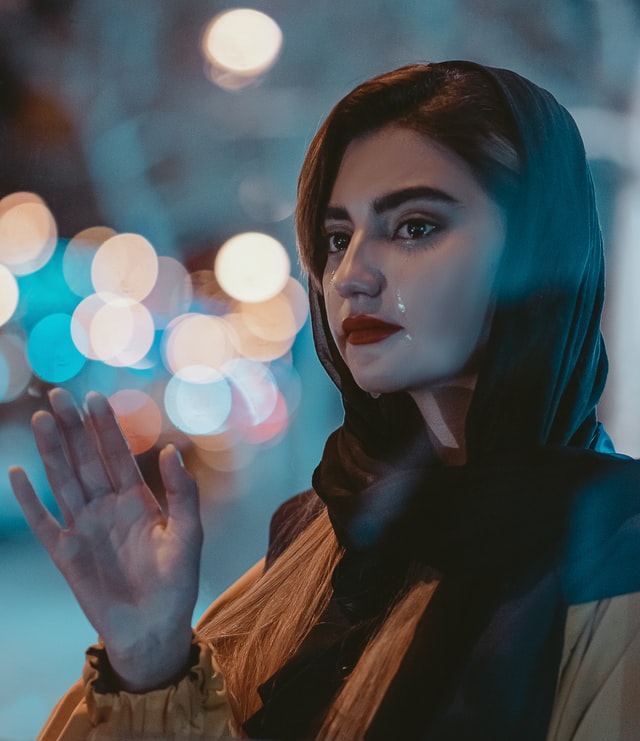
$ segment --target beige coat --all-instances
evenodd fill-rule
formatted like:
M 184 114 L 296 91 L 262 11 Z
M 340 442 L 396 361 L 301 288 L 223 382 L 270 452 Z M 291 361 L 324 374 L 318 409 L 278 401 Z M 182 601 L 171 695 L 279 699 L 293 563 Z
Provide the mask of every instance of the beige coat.
M 637 741 L 640 737 L 640 592 L 595 602 L 572 606 L 568 612 L 556 698 L 547 741 Z M 127 741 L 131 739 L 220 739 L 237 737 L 221 674 L 209 646 L 200 640 L 200 660 L 193 672 L 195 678 L 184 678 L 178 685 L 144 694 L 121 693 L 109 695 L 95 693 L 91 687 L 97 671 L 88 661 L 82 679 L 71 688 L 54 709 L 37 741 Z M 242 593 L 258 579 L 263 570 L 262 560 L 251 569 L 213 604 L 200 620 L 195 631 L 207 624 L 214 609 Z

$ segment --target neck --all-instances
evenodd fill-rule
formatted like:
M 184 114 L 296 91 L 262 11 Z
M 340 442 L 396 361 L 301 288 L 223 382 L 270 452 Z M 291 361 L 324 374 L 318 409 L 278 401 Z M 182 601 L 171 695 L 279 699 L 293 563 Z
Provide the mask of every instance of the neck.
M 429 436 L 438 456 L 445 465 L 463 465 L 466 461 L 466 446 L 465 431 L 467 414 L 473 395 L 477 376 L 473 374 L 459 377 L 443 384 L 416 391 L 410 392 L 424 419 Z

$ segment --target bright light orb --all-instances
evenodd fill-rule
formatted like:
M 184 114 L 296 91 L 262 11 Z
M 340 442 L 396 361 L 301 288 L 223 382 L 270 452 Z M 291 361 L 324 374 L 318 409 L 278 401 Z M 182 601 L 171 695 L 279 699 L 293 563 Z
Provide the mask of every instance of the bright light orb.
M 0 337 L 0 402 L 7 403 L 15 400 L 25 391 L 32 377 L 32 371 L 27 358 L 27 351 L 23 338 L 13 333 L 2 333 Z
M 144 304 L 151 312 L 157 329 L 163 329 L 168 325 L 172 318 L 188 310 L 193 297 L 193 289 L 190 277 L 185 267 L 177 259 L 162 256 L 158 258 L 158 270 L 157 279 L 153 288 L 144 300 Z
M 308 311 L 308 300 L 304 288 L 294 278 L 289 278 L 288 282 L 280 293 L 265 302 L 241 304 L 240 310 L 247 327 L 251 333 L 260 338 L 272 342 L 283 342 L 295 336 L 305 323 Z
M 65 280 L 68 286 L 76 295 L 86 297 L 94 291 L 91 279 L 91 267 L 94 256 L 103 243 L 117 234 L 114 229 L 102 226 L 98 226 L 85 229 L 74 236 L 67 245 L 64 253 L 62 267 Z
M 231 384 L 234 395 L 234 406 L 231 417 L 233 426 L 243 429 L 261 424 L 271 415 L 276 405 L 278 390 L 273 376 L 264 364 L 240 358 L 226 364 L 223 369 L 223 373 Z
M 151 314 L 145 306 L 139 303 L 108 303 L 99 308 L 91 321 L 89 333 L 89 344 L 100 361 L 114 366 L 134 366 L 144 358 L 153 344 L 155 330 Z
M 172 423 L 180 430 L 190 435 L 212 435 L 224 431 L 224 426 L 231 410 L 232 402 L 231 390 L 225 378 L 212 368 L 203 366 L 191 366 L 181 370 L 170 379 L 165 390 L 165 408 Z
M 152 448 L 159 438 L 162 427 L 162 415 L 156 402 L 144 391 L 133 389 L 123 389 L 116 392 L 109 397 L 109 401 L 117 416 L 119 424 L 127 439 L 133 455 L 138 455 Z
M 286 355 L 291 349 L 294 339 L 294 334 L 277 342 L 260 337 L 253 333 L 247 325 L 244 315 L 240 313 L 232 313 L 225 317 L 226 321 L 232 328 L 234 332 L 234 344 L 239 355 L 249 359 L 264 362 L 273 361 Z
M 158 257 L 152 245 L 140 234 L 124 233 L 112 237 L 103 243 L 94 256 L 91 269 L 91 279 L 96 292 L 115 294 L 131 300 L 140 301 L 150 293 L 155 285 L 158 273 Z
M 193 313 L 179 316 L 170 323 L 164 333 L 162 350 L 165 366 L 173 373 L 190 366 L 204 366 L 219 370 L 223 364 L 236 356 L 231 336 L 232 331 L 224 319 L 204 314 Z
M 252 77 L 266 72 L 275 62 L 281 50 L 283 37 L 281 29 L 273 19 L 264 13 L 251 9 L 240 8 L 227 11 L 215 16 L 205 30 L 203 38 L 203 52 L 210 63 L 216 67 L 244 76 Z
M 236 235 L 223 244 L 216 256 L 214 267 L 216 277 L 223 290 L 231 297 L 244 302 L 259 302 L 268 300 L 279 293 L 288 282 L 290 270 L 290 261 L 286 251 L 282 244 L 266 234 L 255 232 L 249 232 Z
M 17 307 L 19 298 L 19 291 L 17 282 L 9 269 L 0 263 L 0 326 L 4 325 L 11 317 L 14 313 Z
M 48 316 L 39 321 L 31 330 L 27 345 L 29 359 L 34 372 L 43 380 L 50 383 L 61 383 L 67 381 L 77 375 L 84 366 L 86 359 L 76 348 L 71 337 L 71 316 L 63 313 L 56 313 Z
M 72 315 L 71 334 L 74 344 L 79 351 L 87 358 L 93 360 L 98 360 L 99 356 L 91 344 L 91 325 L 96 313 L 107 304 L 105 298 L 96 294 L 90 294 L 77 305 Z
M 0 261 L 6 265 L 14 275 L 22 276 L 35 272 L 44 266 L 53 255 L 57 242 L 57 228 L 54 218 L 43 200 L 36 194 L 25 192 L 11 194 L 0 200 Z

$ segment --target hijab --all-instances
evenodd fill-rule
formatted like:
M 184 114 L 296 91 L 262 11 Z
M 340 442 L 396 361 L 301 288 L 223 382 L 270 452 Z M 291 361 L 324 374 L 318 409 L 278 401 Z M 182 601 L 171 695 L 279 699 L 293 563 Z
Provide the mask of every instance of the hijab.
M 567 604 L 640 589 L 640 580 L 624 560 L 611 559 L 605 544 L 639 508 L 637 466 L 612 457 L 613 447 L 595 412 L 606 379 L 607 359 L 600 328 L 604 291 L 604 259 L 593 185 L 579 131 L 569 113 L 548 92 L 513 72 L 462 61 L 429 66 L 479 69 L 497 87 L 513 117 L 521 162 L 520 187 L 508 215 L 506 244 L 495 284 L 495 312 L 466 423 L 467 464 L 446 468 L 437 462 L 417 407 L 406 393 L 386 394 L 374 399 L 357 387 L 332 340 L 322 293 L 310 284 L 311 318 L 318 357 L 341 393 L 345 412 L 343 425 L 330 436 L 313 479 L 314 489 L 327 506 L 337 538 L 346 551 L 333 576 L 334 598 L 326 622 L 343 628 L 312 632 L 298 653 L 261 690 L 264 707 L 244 728 L 262 738 L 302 738 L 313 733 L 311 718 L 321 718 L 343 678 L 335 667 L 352 667 L 377 621 L 382 620 L 413 561 L 435 568 L 443 577 L 419 622 L 413 639 L 366 735 L 371 739 L 398 737 L 434 739 L 544 738 L 553 702 Z

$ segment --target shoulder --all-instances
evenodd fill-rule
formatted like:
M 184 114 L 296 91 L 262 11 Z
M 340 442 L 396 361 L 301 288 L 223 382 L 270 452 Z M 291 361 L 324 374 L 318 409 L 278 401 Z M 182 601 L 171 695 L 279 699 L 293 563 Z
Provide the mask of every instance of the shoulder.
M 636 699 L 640 691 L 640 594 L 636 592 L 594 602 L 571 606 L 567 614 L 564 646 L 552 719 L 547 737 L 549 741 L 561 741 L 567 738 L 585 740 L 610 738 L 621 739 L 637 739 L 640 720 L 640 710 Z
M 315 519 L 325 506 L 312 488 L 296 495 L 282 503 L 276 510 L 271 519 L 269 534 L 269 543 L 266 558 L 266 568 L 270 567 L 275 559 L 289 546 L 308 524 Z
M 640 591 L 640 474 L 640 462 L 633 459 L 597 453 L 586 459 L 582 482 L 571 504 L 563 560 L 563 577 L 568 604 L 589 602 Z

